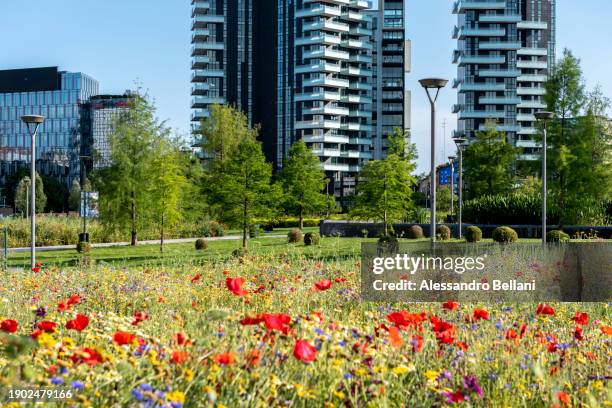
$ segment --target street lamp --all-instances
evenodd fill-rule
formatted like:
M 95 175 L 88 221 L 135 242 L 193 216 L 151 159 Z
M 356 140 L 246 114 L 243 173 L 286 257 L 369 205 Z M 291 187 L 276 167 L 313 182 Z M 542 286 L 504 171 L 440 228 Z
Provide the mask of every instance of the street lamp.
M 542 157 L 542 243 L 545 247 L 546 243 L 547 221 L 547 156 L 547 122 L 552 119 L 553 119 L 554 115 L 552 112 L 543 111 L 534 113 L 537 120 L 543 123 Z
M 458 182 L 459 184 L 458 188 L 459 192 L 459 199 L 458 222 L 458 238 L 461 239 L 462 237 L 462 216 L 463 194 L 463 149 L 467 141 L 466 137 L 454 137 L 453 140 L 457 147 L 459 158 L 459 178 Z
M 451 217 L 454 217 L 454 163 L 457 158 L 456 156 L 449 156 L 448 158 L 450 163 L 451 169 L 450 183 L 451 197 Z
M 446 86 L 449 81 L 445 79 L 433 78 L 420 79 L 419 82 L 426 92 L 431 106 L 431 177 L 430 194 L 431 198 L 430 202 L 431 208 L 431 220 L 430 233 L 432 245 L 435 245 L 436 235 L 436 186 L 435 149 L 435 104 L 439 95 L 440 90 Z M 435 90 L 435 94 L 433 97 L 429 90 Z
M 30 197 L 31 219 L 31 268 L 34 269 L 36 265 L 35 256 L 35 234 L 36 228 L 35 219 L 36 207 L 35 184 L 36 184 L 35 173 L 36 158 L 35 153 L 35 140 L 39 127 L 44 121 L 44 117 L 37 115 L 23 115 L 21 119 L 26 125 L 31 137 L 31 181 L 30 185 L 31 191 Z

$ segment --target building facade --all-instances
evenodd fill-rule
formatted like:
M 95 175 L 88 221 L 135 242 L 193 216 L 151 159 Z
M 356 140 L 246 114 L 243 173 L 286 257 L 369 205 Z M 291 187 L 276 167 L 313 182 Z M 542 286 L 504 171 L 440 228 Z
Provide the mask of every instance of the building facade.
M 405 28 L 405 5 L 403 0 L 380 0 L 378 9 L 367 11 L 372 17 L 373 43 L 373 113 L 372 117 L 373 131 L 372 139 L 374 159 L 383 159 L 387 153 L 387 137 L 393 133 L 395 128 L 399 128 L 405 133 L 408 145 L 410 141 L 411 113 L 411 93 L 406 86 L 406 75 L 411 71 L 411 41 L 406 39 Z
M 81 104 L 92 96 L 99 93 L 99 85 L 96 80 L 82 73 L 59 71 L 57 67 L 22 69 L 0 71 L 0 180 L 5 183 L 6 177 L 16 173 L 21 167 L 29 167 L 30 161 L 31 138 L 26 126 L 20 119 L 23 114 L 35 114 L 45 116 L 45 121 L 40 127 L 36 142 L 36 169 L 40 174 L 55 177 L 68 186 L 80 176 L 81 134 L 80 130 L 81 118 Z
M 197 133 L 200 121 L 209 115 L 210 103 L 231 104 L 244 112 L 252 125 L 261 125 L 260 137 L 267 159 L 279 170 L 291 146 L 297 139 L 303 139 L 318 157 L 330 180 L 330 192 L 343 197 L 354 192 L 357 174 L 365 161 L 383 155 L 384 139 L 394 127 L 409 128 L 409 93 L 405 91 L 405 74 L 409 66 L 409 44 L 404 37 L 404 1 L 380 1 L 380 10 L 372 11 L 370 2 L 362 0 L 228 0 L 206 1 L 192 0 L 192 113 L 193 129 Z M 374 30 L 374 20 L 381 22 Z
M 522 160 L 538 160 L 541 147 L 533 138 L 537 132 L 534 113 L 546 108 L 543 98 L 545 93 L 544 84 L 555 60 L 555 0 L 459 0 L 454 3 L 453 12 L 458 15 L 458 22 L 452 37 L 458 40 L 458 48 L 454 53 L 452 61 L 458 65 L 458 78 L 453 82 L 458 91 L 458 102 L 453 108 L 453 112 L 458 114 L 458 134 L 473 140 L 476 132 L 484 130 L 487 120 L 494 120 L 498 130 L 506 132 L 508 140 L 516 146 L 523 149 Z
M 110 166 L 111 162 L 110 158 L 111 154 L 111 137 L 115 129 L 116 122 L 121 115 L 127 112 L 130 107 L 134 97 L 129 91 L 122 95 L 95 95 L 81 105 L 81 153 L 82 161 L 85 165 L 88 173 L 95 169 L 100 169 Z

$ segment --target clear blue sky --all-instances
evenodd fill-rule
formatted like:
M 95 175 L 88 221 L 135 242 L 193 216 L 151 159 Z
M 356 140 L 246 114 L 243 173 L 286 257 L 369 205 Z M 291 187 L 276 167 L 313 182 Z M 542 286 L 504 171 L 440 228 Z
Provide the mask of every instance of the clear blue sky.
M 190 0 L 111 0 L 99 1 L 77 0 L 20 0 L 2 2 L 0 69 L 58 65 L 63 70 L 84 72 L 100 80 L 102 93 L 120 93 L 134 86 L 134 80 L 141 82 L 155 100 L 160 118 L 169 120 L 171 126 L 184 134 L 188 133 L 190 110 Z M 428 76 L 456 77 L 456 67 L 451 64 L 451 55 L 456 43 L 450 37 L 457 16 L 451 14 L 452 0 L 407 0 L 407 33 L 413 44 L 412 72 L 408 83 L 413 93 L 413 139 L 417 144 L 419 155 L 419 172 L 428 169 L 429 145 L 429 107 L 424 91 L 418 86 L 417 79 Z M 565 47 L 570 48 L 582 61 L 582 67 L 590 87 L 600 83 L 606 95 L 612 97 L 612 47 L 607 43 L 612 37 L 612 24 L 608 21 L 612 13 L 612 2 L 608 0 L 590 0 L 586 1 L 558 0 L 558 54 Z M 441 148 L 438 153 L 438 162 L 452 153 L 451 132 L 456 126 L 456 117 L 449 109 L 456 100 L 456 94 L 452 88 L 447 88 L 441 95 L 439 106 L 438 145 L 442 146 L 443 133 L 442 122 L 446 119 L 446 149 Z M 24 45 L 35 44 L 40 48 L 37 52 L 24 52 Z

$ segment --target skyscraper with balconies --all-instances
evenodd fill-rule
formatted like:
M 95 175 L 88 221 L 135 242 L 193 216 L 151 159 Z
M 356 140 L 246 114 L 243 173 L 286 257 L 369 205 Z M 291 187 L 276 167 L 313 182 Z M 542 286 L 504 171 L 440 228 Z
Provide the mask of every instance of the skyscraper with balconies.
M 372 80 L 373 88 L 373 114 L 372 118 L 373 130 L 372 136 L 374 159 L 383 159 L 387 153 L 387 137 L 393 133 L 396 127 L 404 131 L 408 142 L 410 137 L 411 117 L 411 93 L 406 86 L 406 76 L 411 70 L 411 41 L 406 39 L 405 28 L 405 5 L 403 0 L 380 0 L 377 9 L 368 11 L 372 18 L 373 42 L 373 76 Z
M 459 0 L 454 3 L 453 12 L 458 15 L 458 22 L 452 37 L 458 40 L 458 48 L 454 53 L 452 61 L 458 65 L 458 76 L 453 85 L 458 91 L 458 102 L 453 108 L 453 112 L 458 114 L 458 133 L 472 139 L 477 131 L 484 130 L 486 121 L 491 119 L 496 122 L 498 130 L 506 132 L 508 140 L 518 147 L 523 148 L 522 160 L 533 160 L 539 158 L 540 145 L 532 137 L 537 133 L 534 113 L 547 107 L 542 99 L 545 93 L 544 85 L 555 58 L 555 0 Z

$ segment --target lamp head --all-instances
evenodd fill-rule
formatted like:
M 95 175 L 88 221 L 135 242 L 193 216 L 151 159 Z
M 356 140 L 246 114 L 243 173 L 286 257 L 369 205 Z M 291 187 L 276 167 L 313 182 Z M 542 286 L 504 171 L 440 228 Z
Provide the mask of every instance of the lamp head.
M 467 140 L 465 137 L 457 137 L 453 138 L 453 140 L 458 147 L 460 147 L 466 144 Z
M 31 124 L 38 125 L 42 124 L 44 121 L 44 117 L 39 115 L 23 115 L 22 117 L 21 115 L 21 120 L 25 123 L 29 125 Z
M 541 112 L 536 112 L 535 115 L 536 119 L 540 121 L 545 121 L 553 119 L 554 115 L 552 112 L 544 111 L 539 111 Z
M 423 79 L 419 80 L 419 82 L 424 88 L 429 89 L 437 89 L 444 88 L 447 84 L 449 81 L 445 79 L 437 78 L 425 78 L 427 79 Z
M 448 156 L 448 158 L 451 163 L 458 158 L 455 156 Z

